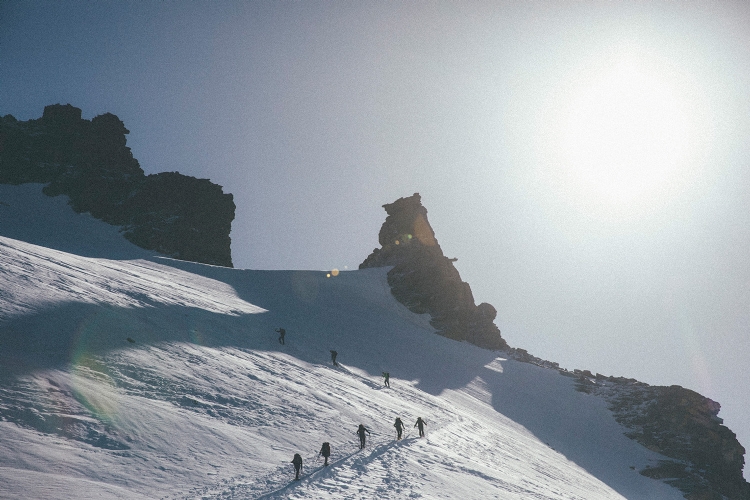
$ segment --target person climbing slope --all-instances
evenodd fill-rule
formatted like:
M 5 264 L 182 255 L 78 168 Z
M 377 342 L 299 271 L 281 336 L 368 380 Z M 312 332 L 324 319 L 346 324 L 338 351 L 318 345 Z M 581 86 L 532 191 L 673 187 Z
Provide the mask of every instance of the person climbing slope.
M 278 335 L 280 335 L 278 340 L 280 344 L 285 345 L 285 336 L 286 332 L 284 328 L 277 328 L 279 329 L 274 330 L 280 334 Z
M 360 441 L 360 449 L 365 449 L 366 439 L 365 433 L 370 434 L 370 431 L 362 424 L 360 424 L 356 433 L 358 434 Z
M 418 427 L 419 435 L 419 437 L 423 437 L 425 436 L 424 429 L 424 425 L 426 425 L 426 422 L 420 417 L 418 417 L 418 418 L 414 426 L 414 427 Z
M 384 384 L 385 386 L 390 388 L 390 384 L 389 382 L 390 376 L 389 372 L 382 372 L 382 375 L 384 380 Z
M 296 452 L 291 462 L 294 466 L 295 470 L 296 477 L 295 475 L 295 480 L 299 480 L 300 479 L 299 475 L 302 467 L 302 457 L 297 453 Z
M 324 466 L 328 466 L 328 459 L 331 453 L 330 449 L 330 445 L 329 442 L 324 442 L 320 451 L 318 454 L 323 456 L 325 460 L 324 462 Z
M 331 356 L 331 358 L 333 366 L 338 366 L 336 359 L 337 357 L 338 352 L 334 350 L 330 350 Z
M 396 428 L 397 434 L 397 440 L 401 440 L 402 438 L 402 434 L 403 430 L 405 427 L 403 423 L 399 417 L 398 416 L 395 420 L 394 427 Z

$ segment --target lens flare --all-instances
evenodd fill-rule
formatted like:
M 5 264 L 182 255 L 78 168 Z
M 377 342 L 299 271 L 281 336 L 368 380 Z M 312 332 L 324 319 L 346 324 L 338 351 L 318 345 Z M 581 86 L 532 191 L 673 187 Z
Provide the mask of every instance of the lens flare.
M 204 345 L 204 337 L 201 331 L 196 327 L 192 327 L 189 331 L 190 331 L 190 338 L 192 343 L 199 345 Z
M 71 353 L 71 377 L 72 393 L 76 400 L 91 413 L 94 418 L 107 423 L 112 422 L 116 417 L 118 410 L 119 403 L 113 379 L 104 360 L 96 354 L 96 345 L 102 342 L 104 336 L 108 334 L 104 323 L 100 321 L 96 312 L 86 317 L 79 323 L 75 333 Z
M 414 222 L 414 235 L 424 246 L 434 246 L 438 244 L 434 236 L 434 234 L 429 224 L 423 215 L 419 214 Z

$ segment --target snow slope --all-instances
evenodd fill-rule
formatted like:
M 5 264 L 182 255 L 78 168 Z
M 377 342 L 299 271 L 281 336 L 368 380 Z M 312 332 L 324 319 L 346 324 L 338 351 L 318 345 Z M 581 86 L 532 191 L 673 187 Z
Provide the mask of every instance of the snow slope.
M 234 270 L 158 258 L 110 260 L 72 254 L 0 236 L 0 498 L 307 498 L 680 499 L 679 491 L 635 472 L 661 457 L 626 438 L 601 399 L 574 391 L 572 378 L 435 335 L 425 317 L 413 314 L 391 297 L 384 269 L 345 272 L 329 279 L 324 272 Z M 304 457 L 303 480 L 294 483 L 290 460 L 296 451 Z M 373 432 L 366 449 L 359 452 L 355 430 L 361 422 Z M 332 443 L 331 465 L 324 469 L 316 455 L 323 441 Z M 85 229 L 94 239 L 112 228 L 91 219 Z M 396 442 L 393 421 L 399 415 L 407 425 L 407 438 Z M 427 438 L 420 439 L 411 427 L 418 415 L 427 421 Z M 287 329 L 286 345 L 279 345 L 274 329 L 282 326 Z M 337 349 L 342 367 L 331 367 L 329 349 Z M 382 387 L 380 372 L 391 372 L 391 388 Z M 119 255 L 132 251 L 124 239 Z M 67 214 L 78 225 L 81 215 Z M 46 221 L 35 221 L 39 234 Z
M 4 185 L 0 183 L 0 235 L 46 247 L 89 257 L 102 257 L 112 259 L 126 259 L 147 258 L 153 256 L 155 252 L 142 249 L 124 239 L 117 227 L 106 224 L 94 218 L 89 213 L 75 214 L 69 206 L 67 196 L 48 197 L 42 193 L 43 184 Z

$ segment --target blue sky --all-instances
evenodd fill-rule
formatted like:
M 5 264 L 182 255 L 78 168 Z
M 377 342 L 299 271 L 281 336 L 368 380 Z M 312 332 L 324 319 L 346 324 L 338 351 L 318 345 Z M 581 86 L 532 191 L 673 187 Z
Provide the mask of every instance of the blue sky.
M 256 269 L 355 269 L 374 247 L 385 213 L 380 206 L 419 191 L 441 246 L 471 286 L 477 302 L 488 301 L 498 309 L 497 323 L 509 343 L 567 367 L 638 378 L 652 384 L 686 386 L 722 403 L 725 421 L 750 447 L 749 373 L 744 367 L 750 354 L 750 268 L 746 251 L 750 244 L 750 172 L 748 168 L 750 128 L 750 9 L 741 2 L 198 2 L 0 2 L 0 112 L 23 120 L 40 117 L 45 104 L 68 103 L 81 108 L 86 119 L 109 111 L 119 116 L 131 132 L 127 141 L 145 172 L 177 171 L 216 182 L 235 197 L 237 211 L 232 234 L 235 266 Z

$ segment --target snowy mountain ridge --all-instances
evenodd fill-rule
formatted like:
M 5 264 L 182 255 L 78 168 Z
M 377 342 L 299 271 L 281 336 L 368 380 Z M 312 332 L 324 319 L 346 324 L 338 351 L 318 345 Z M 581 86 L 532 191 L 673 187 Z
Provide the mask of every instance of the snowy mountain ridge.
M 719 403 L 681 386 L 651 386 L 633 379 L 593 374 L 588 370 L 575 369 L 572 373 L 559 367 L 558 363 L 540 359 L 519 348 L 511 348 L 502 337 L 494 321 L 497 313 L 495 307 L 487 303 L 476 305 L 470 285 L 462 280 L 452 260 L 444 255 L 430 224 L 419 193 L 382 206 L 388 214 L 379 233 L 380 248 L 375 248 L 359 268 L 389 266 L 388 283 L 395 298 L 414 313 L 429 313 L 435 333 L 484 348 L 508 353 L 513 359 L 557 370 L 563 375 L 576 378 L 576 389 L 603 398 L 617 421 L 627 428 L 625 434 L 650 450 L 670 457 L 640 471 L 643 475 L 664 480 L 677 487 L 690 499 L 750 498 L 750 486 L 743 476 L 745 449 L 718 415 L 721 407 Z
M 10 304 L 25 302 L 27 310 L 5 309 L 2 399 L 3 435 L 1 474 L 13 497 L 56 498 L 93 497 L 109 491 L 113 497 L 252 498 L 271 493 L 272 497 L 317 498 L 329 492 L 351 498 L 458 497 L 545 498 L 620 498 L 613 490 L 533 436 L 527 429 L 493 410 L 486 382 L 472 379 L 460 389 L 448 388 L 450 378 L 424 383 L 398 376 L 414 353 L 402 351 L 403 360 L 390 360 L 393 390 L 383 389 L 373 368 L 386 365 L 377 345 L 392 336 L 364 339 L 337 333 L 311 333 L 341 320 L 310 308 L 309 295 L 303 295 L 293 317 L 287 317 L 288 344 L 280 347 L 272 332 L 274 303 L 267 314 L 230 294 L 208 298 L 219 290 L 208 278 L 192 274 L 193 286 L 202 280 L 209 285 L 176 305 L 169 291 L 178 269 L 154 281 L 154 265 L 146 261 L 125 262 L 105 280 L 115 284 L 109 291 L 85 282 L 111 263 L 81 258 L 2 238 L 3 268 L 41 265 L 35 258 L 50 262 L 41 272 L 51 280 L 39 283 L 38 292 L 50 288 L 54 300 L 37 301 L 30 315 L 28 296 L 11 292 Z M 323 273 L 267 273 L 252 280 L 268 290 L 286 274 L 290 279 L 282 288 L 298 288 L 319 293 L 316 300 L 377 292 L 381 295 L 380 314 L 395 306 L 388 299 L 383 273 L 343 273 L 338 280 L 325 279 Z M 321 441 L 333 443 L 333 464 L 319 483 L 311 478 L 289 487 L 291 453 L 298 451 L 311 463 Z M 422 414 L 428 422 L 428 439 L 396 442 L 388 428 L 397 414 L 410 421 Z M 443 359 L 462 372 L 488 360 L 488 372 L 500 375 L 508 369 L 494 354 L 464 366 L 442 346 Z M 326 365 L 321 336 L 339 349 L 341 358 L 359 361 L 338 370 Z M 359 421 L 373 430 L 373 448 L 357 453 L 354 432 Z M 429 350 L 433 334 L 408 322 L 418 339 L 409 339 L 411 350 Z M 60 337 L 69 325 L 71 352 L 60 352 Z M 67 290 L 75 307 L 62 306 L 58 298 Z M 357 343 L 380 359 L 367 362 L 367 353 L 356 353 Z M 369 300 L 356 309 L 373 319 Z M 380 327 L 401 323 L 401 311 Z M 121 294 L 124 284 L 133 280 L 131 293 Z M 15 353 L 16 367 L 9 360 L 8 345 Z M 50 488 L 45 471 L 56 471 Z M 20 273 L 20 283 L 28 283 L 29 277 Z M 20 332 L 25 341 L 12 345 Z M 361 329 L 369 321 L 351 323 Z
M 41 221 L 33 230 L 13 227 L 13 219 L 0 218 L 2 232 L 28 239 L 0 238 L 0 498 L 329 498 L 679 499 L 683 494 L 665 483 L 637 472 L 666 458 L 628 438 L 602 398 L 577 390 L 577 378 L 434 334 L 428 315 L 415 314 L 393 299 L 385 267 L 328 275 L 324 272 L 239 270 L 145 256 L 122 237 L 117 260 L 103 258 L 89 246 L 92 239 L 116 246 L 112 227 L 87 217 L 82 238 L 55 244 Z M 30 186 L 4 187 L 1 211 L 21 210 L 22 197 L 13 198 L 10 191 Z M 360 422 L 373 431 L 367 448 L 359 452 L 355 430 Z M 302 481 L 294 482 L 290 458 L 300 452 L 304 460 Z M 317 454 L 323 440 L 332 444 L 331 466 L 323 468 Z M 396 442 L 393 421 L 399 415 L 407 425 L 406 439 Z M 411 426 L 419 415 L 427 421 L 427 436 L 420 440 Z M 58 211 L 71 224 L 81 224 L 81 215 Z M 328 350 L 337 349 L 342 367 L 332 367 Z M 279 344 L 275 328 L 287 329 L 286 345 Z M 379 374 L 389 371 L 391 388 L 384 388 Z M 42 197 L 39 203 L 58 203 L 57 199 Z M 33 243 L 46 237 L 47 247 Z

